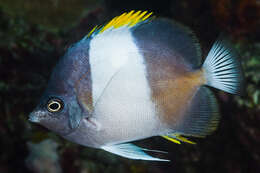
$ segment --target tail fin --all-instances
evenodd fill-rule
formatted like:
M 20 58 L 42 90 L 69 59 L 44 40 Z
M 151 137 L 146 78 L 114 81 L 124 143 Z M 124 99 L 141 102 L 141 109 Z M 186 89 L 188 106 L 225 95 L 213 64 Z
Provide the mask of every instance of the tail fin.
M 237 57 L 238 57 L 234 50 L 230 47 L 228 42 L 223 40 L 217 40 L 214 44 L 207 57 L 202 67 L 203 68 L 206 81 L 206 85 L 219 89 L 232 94 L 241 94 L 243 90 L 243 85 L 244 79 L 242 70 L 240 62 L 239 62 Z

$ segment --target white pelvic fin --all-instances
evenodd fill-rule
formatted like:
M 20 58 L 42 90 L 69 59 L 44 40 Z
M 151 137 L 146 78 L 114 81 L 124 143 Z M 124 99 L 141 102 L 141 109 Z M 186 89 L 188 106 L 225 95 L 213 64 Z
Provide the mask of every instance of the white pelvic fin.
M 206 84 L 210 86 L 227 92 L 233 94 L 240 94 L 243 90 L 243 75 L 241 65 L 234 50 L 230 47 L 228 42 L 220 39 L 215 42 L 206 59 L 203 65 L 203 68 L 206 81 Z
M 167 152 L 156 150 L 151 150 L 142 148 L 130 143 L 122 143 L 124 144 L 119 144 L 106 146 L 100 147 L 104 150 L 120 156 L 125 157 L 131 159 L 143 160 L 158 161 L 169 161 L 169 160 L 153 157 L 144 152 L 145 151 L 157 152 L 161 153 L 165 153 Z

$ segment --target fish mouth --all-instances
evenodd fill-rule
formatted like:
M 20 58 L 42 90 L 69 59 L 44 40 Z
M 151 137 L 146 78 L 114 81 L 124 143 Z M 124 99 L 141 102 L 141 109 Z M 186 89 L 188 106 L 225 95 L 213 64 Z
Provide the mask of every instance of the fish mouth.
M 36 116 L 34 112 L 33 112 L 29 114 L 29 119 L 27 119 L 31 122 L 35 123 L 39 123 L 40 122 L 38 117 Z

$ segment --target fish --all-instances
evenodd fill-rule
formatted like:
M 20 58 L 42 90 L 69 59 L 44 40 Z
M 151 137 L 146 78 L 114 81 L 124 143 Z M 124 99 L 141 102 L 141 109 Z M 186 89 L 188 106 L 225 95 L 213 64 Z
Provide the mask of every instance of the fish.
M 207 56 L 203 62 L 200 45 L 196 36 L 189 28 L 169 19 L 154 16 L 152 12 L 132 10 L 119 15 L 103 25 L 94 27 L 90 32 L 79 41 L 71 46 L 57 64 L 52 73 L 48 85 L 35 109 L 29 115 L 30 121 L 41 125 L 70 141 L 85 146 L 104 150 L 122 157 L 132 159 L 156 161 L 170 161 L 153 156 L 152 152 L 164 153 L 164 151 L 146 149 L 133 144 L 133 141 L 159 136 L 178 144 L 183 143 L 195 144 L 189 137 L 205 137 L 215 131 L 219 123 L 220 115 L 217 99 L 211 88 L 215 88 L 231 94 L 243 94 L 244 76 L 238 55 L 228 40 L 221 37 L 213 44 Z

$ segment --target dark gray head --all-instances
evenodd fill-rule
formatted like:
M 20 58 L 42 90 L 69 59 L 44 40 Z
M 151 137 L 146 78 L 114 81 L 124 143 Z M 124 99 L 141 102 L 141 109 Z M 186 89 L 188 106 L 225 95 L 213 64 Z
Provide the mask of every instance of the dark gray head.
M 78 127 L 82 118 L 90 116 L 91 107 L 92 107 L 91 85 L 91 81 L 89 64 L 88 60 L 89 40 L 83 39 L 68 50 L 68 51 L 64 56 L 59 62 L 55 68 L 51 76 L 48 86 L 41 99 L 39 104 L 31 114 L 29 120 L 40 124 L 49 129 L 61 135 L 65 135 L 70 133 Z

